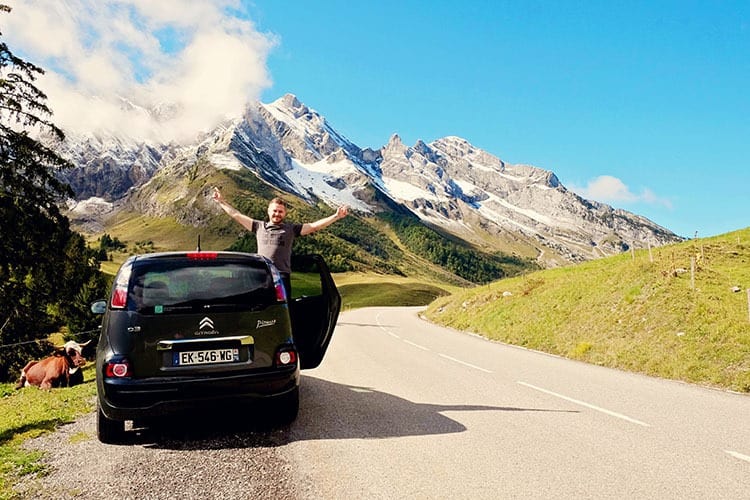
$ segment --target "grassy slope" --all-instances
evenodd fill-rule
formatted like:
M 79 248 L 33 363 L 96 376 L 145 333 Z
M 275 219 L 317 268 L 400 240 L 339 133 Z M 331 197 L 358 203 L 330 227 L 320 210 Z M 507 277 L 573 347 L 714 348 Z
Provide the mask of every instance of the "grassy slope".
M 435 282 L 428 282 L 424 280 L 394 276 L 354 273 L 344 273 L 333 276 L 342 298 L 342 310 L 373 306 L 423 306 L 428 304 L 438 297 L 446 296 L 453 292 L 460 290 L 458 287 Z
M 569 267 L 543 271 L 504 280 L 436 300 L 425 313 L 430 320 L 458 329 L 471 331 L 490 338 L 592 363 L 750 393 L 750 316 L 748 310 L 750 279 L 750 228 L 725 235 L 612 257 Z M 691 273 L 691 257 L 695 262 L 695 274 Z

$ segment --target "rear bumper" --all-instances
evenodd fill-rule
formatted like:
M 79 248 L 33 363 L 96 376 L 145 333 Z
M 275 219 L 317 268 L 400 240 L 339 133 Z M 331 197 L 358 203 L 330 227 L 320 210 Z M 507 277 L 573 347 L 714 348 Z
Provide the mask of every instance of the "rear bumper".
M 105 417 L 115 420 L 131 420 L 162 416 L 172 413 L 197 408 L 217 407 L 243 400 L 260 400 L 284 395 L 298 387 L 300 381 L 299 366 L 291 369 L 248 374 L 230 374 L 222 376 L 215 374 L 203 377 L 164 377 L 144 379 L 116 379 L 112 378 L 97 380 L 99 405 Z

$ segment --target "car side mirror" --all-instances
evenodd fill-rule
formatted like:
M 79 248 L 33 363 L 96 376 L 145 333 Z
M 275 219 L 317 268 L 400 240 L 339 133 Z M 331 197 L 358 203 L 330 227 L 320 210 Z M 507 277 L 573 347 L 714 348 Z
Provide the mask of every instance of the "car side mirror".
M 106 312 L 107 304 L 106 300 L 99 300 L 91 304 L 90 308 L 92 313 L 99 315 L 99 314 L 103 314 Z

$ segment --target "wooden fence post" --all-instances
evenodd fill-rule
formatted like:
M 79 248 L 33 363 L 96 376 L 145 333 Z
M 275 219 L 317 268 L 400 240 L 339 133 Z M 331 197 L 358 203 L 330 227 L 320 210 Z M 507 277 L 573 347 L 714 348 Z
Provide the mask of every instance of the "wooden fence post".
M 691 257 L 691 289 L 695 289 L 695 257 Z

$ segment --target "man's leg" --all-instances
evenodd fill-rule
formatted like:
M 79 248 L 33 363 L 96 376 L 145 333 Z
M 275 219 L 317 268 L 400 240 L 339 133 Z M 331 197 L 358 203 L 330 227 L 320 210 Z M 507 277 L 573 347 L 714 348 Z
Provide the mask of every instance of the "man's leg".
M 285 289 L 288 301 L 291 301 L 292 296 L 291 291 L 292 293 L 291 284 L 291 277 L 289 273 L 280 273 L 282 278 L 282 279 Z

